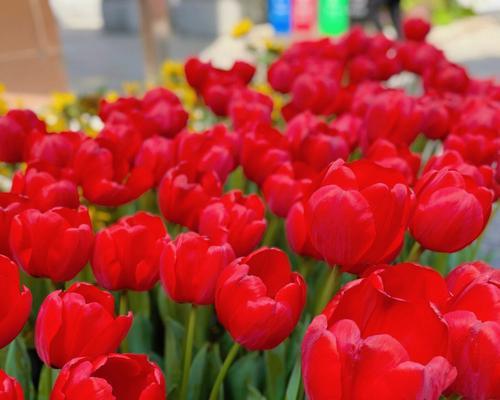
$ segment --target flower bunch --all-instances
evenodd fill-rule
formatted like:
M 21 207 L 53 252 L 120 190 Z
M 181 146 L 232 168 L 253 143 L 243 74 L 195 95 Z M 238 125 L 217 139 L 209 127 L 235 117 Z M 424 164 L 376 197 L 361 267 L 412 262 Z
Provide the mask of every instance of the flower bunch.
M 159 87 L 140 95 L 101 99 L 95 116 L 103 125 L 95 135 L 72 131 L 54 132 L 31 110 L 10 110 L 0 118 L 0 160 L 11 191 L 0 193 L 0 347 L 9 347 L 0 358 L 0 399 L 30 398 L 35 383 L 39 398 L 136 400 L 245 398 L 300 399 L 305 393 L 310 400 L 412 399 L 437 400 L 443 397 L 482 400 L 500 398 L 500 276 L 494 267 L 477 259 L 477 250 L 500 193 L 500 86 L 494 82 L 476 80 L 425 39 L 431 27 L 423 20 L 410 19 L 404 23 L 405 41 L 393 40 L 355 28 L 339 39 L 321 39 L 294 43 L 270 64 L 266 77 L 274 92 L 263 93 L 252 83 L 257 67 L 239 60 L 227 71 L 195 58 L 164 71 L 173 89 L 188 83 L 207 119 L 204 129 L 193 132 L 192 104 L 185 106 L 173 91 Z M 387 84 L 387 80 L 405 70 L 420 76 L 422 91 L 417 97 Z M 272 101 L 274 97 L 286 104 L 281 108 Z

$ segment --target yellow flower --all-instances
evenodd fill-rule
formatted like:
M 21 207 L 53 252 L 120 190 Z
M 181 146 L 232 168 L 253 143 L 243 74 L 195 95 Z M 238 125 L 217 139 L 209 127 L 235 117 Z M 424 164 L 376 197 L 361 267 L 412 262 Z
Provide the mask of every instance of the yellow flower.
M 112 103 L 118 100 L 119 96 L 118 92 L 114 91 L 108 91 L 104 97 L 104 98 L 107 102 Z
M 266 39 L 265 42 L 265 47 L 266 47 L 268 51 L 276 53 L 282 53 L 286 47 L 285 43 L 281 41 L 270 39 Z
M 233 27 L 232 32 L 231 31 L 232 36 L 236 38 L 241 37 L 249 33 L 253 27 L 253 23 L 249 18 L 245 18 L 240 21 Z
M 51 95 L 52 99 L 51 106 L 54 111 L 59 113 L 64 111 L 65 108 L 75 103 L 77 98 L 76 98 L 75 94 L 68 92 L 55 92 Z

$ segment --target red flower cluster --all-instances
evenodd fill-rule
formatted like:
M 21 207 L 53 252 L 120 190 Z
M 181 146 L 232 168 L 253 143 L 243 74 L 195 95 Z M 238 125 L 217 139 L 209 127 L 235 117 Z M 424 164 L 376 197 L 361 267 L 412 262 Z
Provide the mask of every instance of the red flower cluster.
M 451 254 L 468 246 L 484 232 L 500 190 L 500 86 L 475 79 L 425 40 L 430 28 L 427 22 L 411 18 L 404 23 L 405 41 L 393 41 L 382 35 L 369 36 L 357 27 L 340 39 L 324 39 L 295 43 L 271 64 L 267 76 L 270 86 L 290 100 L 281 110 L 283 119 L 276 124 L 272 98 L 250 87 L 256 67 L 239 61 L 226 71 L 192 57 L 185 65 L 186 80 L 218 118 L 218 123 L 195 133 L 187 128 L 188 114 L 175 94 L 163 88 L 149 90 L 142 98 L 126 97 L 98 104 L 103 127 L 94 138 L 79 132 L 50 132 L 31 110 L 12 110 L 0 118 L 0 159 L 12 169 L 10 192 L 0 194 L 0 348 L 7 346 L 23 330 L 31 311 L 31 291 L 21 284 L 23 273 L 67 286 L 46 294 L 37 316 L 34 337 L 38 357 L 48 366 L 62 369 L 51 395 L 52 400 L 71 398 L 164 399 L 167 391 L 162 371 L 143 355 L 115 353 L 133 325 L 133 316 L 126 308 L 127 291 L 151 292 L 159 282 L 168 296 L 167 315 L 174 303 L 192 303 L 186 331 L 183 394 L 187 394 L 197 306 L 212 305 L 218 320 L 205 318 L 213 341 L 223 326 L 234 340 L 249 351 L 273 349 L 288 339 L 304 314 L 312 315 L 307 303 L 314 300 L 316 311 L 331 299 L 322 314 L 315 316 L 302 342 L 302 374 L 308 399 L 438 399 L 444 393 L 480 400 L 500 398 L 500 277 L 497 270 L 480 261 L 460 265 L 444 278 L 430 267 L 402 261 L 409 252 L 414 262 L 424 250 Z M 325 262 L 337 271 L 358 275 L 332 298 L 333 285 L 291 252 Z M 383 83 L 404 70 L 420 75 L 423 93 L 417 97 Z M 0 399 L 22 399 L 19 383 L 0 370 Z M 105 290 L 121 291 L 120 315 L 116 315 L 115 297 Z M 88 272 L 93 272 L 98 287 L 89 282 L 78 282 Z M 296 271 L 298 262 L 311 287 L 308 299 L 305 278 Z M 154 308 L 155 324 L 161 319 Z M 107 213 L 105 222 L 96 216 Z M 153 198 L 157 204 L 145 206 Z

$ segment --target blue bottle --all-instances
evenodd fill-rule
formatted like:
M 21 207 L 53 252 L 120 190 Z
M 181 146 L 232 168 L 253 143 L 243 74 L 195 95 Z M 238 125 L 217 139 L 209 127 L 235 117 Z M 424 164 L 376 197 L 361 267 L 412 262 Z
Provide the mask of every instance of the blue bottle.
M 268 0 L 268 18 L 274 29 L 277 34 L 286 34 L 290 33 L 291 29 L 291 0 Z

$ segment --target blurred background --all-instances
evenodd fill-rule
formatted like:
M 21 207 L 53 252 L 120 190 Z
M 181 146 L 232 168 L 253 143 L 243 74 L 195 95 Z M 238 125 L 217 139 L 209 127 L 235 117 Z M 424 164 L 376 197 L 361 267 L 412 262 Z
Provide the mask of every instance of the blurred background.
M 182 60 L 190 55 L 199 54 L 221 66 L 231 63 L 234 58 L 253 59 L 255 52 L 248 52 L 248 41 L 265 41 L 278 35 L 279 39 L 285 41 L 322 34 L 339 34 L 347 29 L 348 24 L 361 23 L 368 29 L 375 29 L 379 20 L 383 30 L 391 37 L 396 35 L 387 3 L 399 3 L 402 15 L 418 14 L 432 20 L 435 25 L 430 40 L 443 49 L 451 60 L 465 64 L 473 75 L 484 77 L 500 77 L 500 0 L 350 0 L 89 0 L 16 0 L 2 3 L 0 17 L 0 80 L 9 99 L 23 98 L 32 101 L 56 91 L 74 91 L 80 93 L 90 93 L 98 90 L 122 88 L 124 82 L 145 80 L 155 83 L 165 59 Z M 249 29 L 248 24 L 253 25 L 252 34 L 243 39 L 237 36 Z M 377 8 L 376 22 L 372 8 Z

